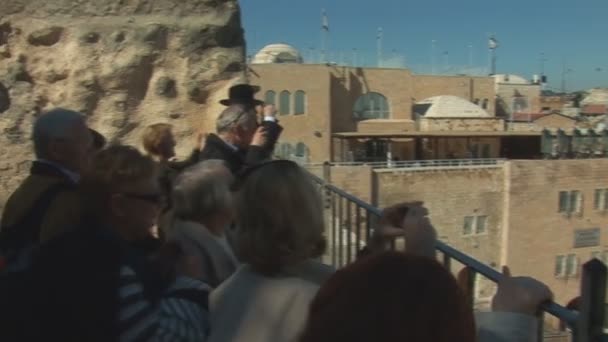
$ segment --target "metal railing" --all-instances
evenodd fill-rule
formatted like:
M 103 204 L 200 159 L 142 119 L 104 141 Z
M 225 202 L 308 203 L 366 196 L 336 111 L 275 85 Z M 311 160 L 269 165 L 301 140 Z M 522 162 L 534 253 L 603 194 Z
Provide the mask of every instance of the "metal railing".
M 329 167 L 325 167 L 323 178 L 310 174 L 324 196 L 325 208 L 329 213 L 328 262 L 339 268 L 355 260 L 357 254 L 371 239 L 375 223 L 381 214 L 381 210 L 362 200 L 327 182 L 322 178 L 329 179 Z M 548 302 L 542 306 L 542 311 L 539 315 L 539 342 L 543 336 L 543 325 L 545 313 L 556 317 L 568 327 L 572 333 L 572 341 L 576 342 L 589 341 L 608 341 L 608 336 L 603 332 L 604 324 L 607 270 L 605 264 L 595 259 L 583 265 L 583 269 L 581 285 L 581 307 L 579 311 L 570 310 L 554 302 Z M 470 273 L 468 284 L 468 298 L 475 301 L 475 277 L 480 276 L 497 284 L 503 278 L 501 273 L 489 266 L 471 257 L 438 240 L 435 248 L 441 253 L 443 263 L 450 271 L 453 259 L 469 269 Z
M 395 161 L 363 162 L 333 162 L 329 164 L 332 166 L 368 166 L 374 168 L 406 168 L 410 169 L 423 168 L 438 168 L 461 167 L 492 166 L 505 164 L 504 163 L 506 159 L 494 158 L 476 158 L 472 159 L 449 159 L 427 160 Z M 303 165 L 304 167 L 311 168 L 318 168 L 323 167 L 326 163 L 308 163 Z

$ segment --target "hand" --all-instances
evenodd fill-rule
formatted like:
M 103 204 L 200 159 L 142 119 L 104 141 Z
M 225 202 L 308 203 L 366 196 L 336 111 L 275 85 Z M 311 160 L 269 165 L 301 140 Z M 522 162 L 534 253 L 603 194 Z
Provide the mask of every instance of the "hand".
M 276 117 L 277 111 L 276 112 L 276 107 L 272 104 L 267 104 L 266 106 L 265 104 L 263 111 L 264 117 Z
M 537 280 L 530 277 L 512 277 L 508 266 L 503 266 L 503 278 L 499 281 L 497 292 L 493 299 L 492 306 L 493 311 L 520 313 L 530 315 L 534 315 L 538 312 L 539 307 L 542 303 L 553 299 L 553 294 L 547 286 Z
M 417 255 L 435 258 L 435 249 L 437 234 L 428 217 L 428 209 L 424 207 L 422 202 L 417 202 L 409 205 L 407 212 L 403 218 L 401 226 L 404 231 L 404 235 L 406 240 L 406 252 Z
M 254 134 L 252 141 L 250 145 L 255 146 L 264 146 L 266 142 L 267 138 L 267 133 L 266 129 L 262 126 L 259 126 Z
M 373 251 L 383 251 L 387 243 L 398 237 L 405 237 L 406 241 L 406 251 L 413 254 L 434 257 L 435 253 L 434 251 L 436 238 L 436 232 L 428 219 L 428 210 L 424 207 L 422 202 L 405 202 L 384 209 L 381 217 L 379 221 L 379 227 L 374 231 L 374 235 L 370 247 Z

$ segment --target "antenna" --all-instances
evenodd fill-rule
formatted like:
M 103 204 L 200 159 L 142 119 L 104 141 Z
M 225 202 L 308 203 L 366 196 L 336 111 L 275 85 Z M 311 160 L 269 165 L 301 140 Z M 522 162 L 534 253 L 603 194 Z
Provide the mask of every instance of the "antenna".
M 473 63 L 474 65 L 473 56 L 473 45 L 471 44 L 468 45 L 469 59 L 469 74 L 472 74 L 473 72 Z
M 490 54 L 490 75 L 495 75 L 496 73 L 496 50 L 498 47 L 498 42 L 495 38 L 495 34 L 491 34 L 489 37 L 488 45 Z
M 431 43 L 431 51 L 430 55 L 431 63 L 431 74 L 434 75 L 435 75 L 435 54 L 436 40 L 432 40 Z
M 328 18 L 325 9 L 322 9 L 322 24 L 321 28 L 322 42 L 321 59 L 322 58 L 321 62 L 324 63 L 328 63 L 327 54 L 328 54 L 327 50 L 327 46 L 329 35 L 329 27 Z
M 377 61 L 378 67 L 382 67 L 382 47 L 383 31 L 381 27 L 378 28 L 377 39 Z

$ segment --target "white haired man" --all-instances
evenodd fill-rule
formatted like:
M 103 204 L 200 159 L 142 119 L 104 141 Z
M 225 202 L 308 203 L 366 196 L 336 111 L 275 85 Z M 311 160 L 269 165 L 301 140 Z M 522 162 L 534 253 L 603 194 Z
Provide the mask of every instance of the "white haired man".
M 43 114 L 34 123 L 32 137 L 36 159 L 33 163 L 29 175 L 9 197 L 3 212 L 0 230 L 0 235 L 5 243 L 8 238 L 12 244 L 27 243 L 36 243 L 47 240 L 71 228 L 79 223 L 80 217 L 79 202 L 76 189 L 81 173 L 86 167 L 94 147 L 94 138 L 85 121 L 85 117 L 80 113 L 66 109 L 58 108 Z

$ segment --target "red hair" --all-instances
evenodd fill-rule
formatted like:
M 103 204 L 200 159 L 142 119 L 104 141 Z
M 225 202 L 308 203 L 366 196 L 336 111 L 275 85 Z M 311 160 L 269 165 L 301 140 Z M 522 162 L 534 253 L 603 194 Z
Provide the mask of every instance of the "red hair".
M 436 261 L 432 259 L 395 252 L 388 252 L 362 259 L 335 273 L 320 289 L 311 305 L 307 326 L 300 341 L 305 342 L 354 342 L 358 341 L 397 342 L 472 342 L 476 340 L 476 335 L 472 308 L 452 274 Z

